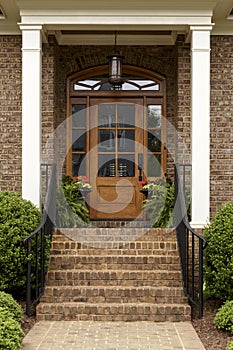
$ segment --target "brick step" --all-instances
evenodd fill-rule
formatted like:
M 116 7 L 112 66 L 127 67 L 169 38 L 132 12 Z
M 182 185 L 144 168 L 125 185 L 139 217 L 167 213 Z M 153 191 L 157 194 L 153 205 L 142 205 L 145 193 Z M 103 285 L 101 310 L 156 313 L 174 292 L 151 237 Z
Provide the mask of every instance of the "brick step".
M 190 306 L 182 304 L 158 304 L 144 303 L 140 304 L 136 303 L 81 303 L 74 303 L 40 303 L 37 307 L 37 320 L 39 321 L 48 320 L 46 321 L 75 320 L 77 321 L 82 320 L 105 321 L 148 321 L 161 322 L 168 321 L 172 322 L 181 321 L 190 321 Z
M 140 255 L 106 255 L 94 256 L 90 255 L 86 256 L 82 255 L 50 255 L 50 272 L 54 269 L 62 269 L 60 270 L 69 269 L 111 269 L 118 270 L 116 269 L 133 270 L 163 270 L 167 269 L 169 271 L 180 270 L 179 258 L 176 256 L 164 256 L 146 255 L 148 256 Z
M 97 255 L 97 256 L 102 255 L 116 256 L 131 255 L 135 256 L 146 255 L 164 256 L 176 257 L 177 255 L 177 250 L 173 250 L 151 249 L 128 249 L 130 248 L 125 249 L 124 247 L 114 247 L 104 248 L 100 246 L 95 248 L 89 247 L 83 247 L 79 249 L 66 249 L 62 250 L 58 249 L 52 249 L 52 256 L 56 256 L 57 255 L 61 256 L 68 255 L 74 255 L 78 256 L 87 255 L 87 256 L 92 255 L 92 256 Z
M 182 287 L 181 272 L 179 271 L 169 271 L 155 270 L 151 271 L 143 270 L 145 271 L 130 270 L 107 270 L 105 269 L 99 270 L 93 269 L 95 270 L 67 270 L 61 271 L 59 270 L 49 271 L 47 275 L 47 286 L 130 286 L 134 287 L 145 286 L 151 286 L 158 287 L 162 286 L 167 287 Z
M 122 287 L 110 286 L 106 287 L 76 286 L 65 286 L 61 288 L 57 287 L 47 286 L 46 290 L 40 302 L 52 303 L 50 302 L 77 302 L 100 303 L 106 302 L 107 303 L 122 303 L 120 302 L 129 303 L 138 303 L 136 302 L 145 303 L 187 303 L 187 298 L 184 297 L 184 293 L 182 287 L 167 288 L 169 287 L 153 287 L 149 286 L 139 287 Z
M 151 229 L 133 228 L 129 229 L 125 228 L 80 228 L 76 229 L 58 229 L 54 232 L 55 236 L 63 235 L 67 237 L 65 238 L 71 239 L 75 241 L 80 241 L 84 240 L 89 241 L 99 240 L 126 241 L 144 240 L 163 241 L 170 240 L 176 243 L 176 235 L 174 229 Z
M 55 254 L 71 254 L 77 251 L 78 254 L 82 253 L 83 254 L 106 254 L 107 251 L 110 254 L 123 254 L 127 251 L 131 254 L 143 254 L 144 251 L 146 255 L 150 252 L 149 254 L 164 253 L 177 252 L 177 244 L 174 242 L 157 242 L 151 241 L 141 242 L 139 241 L 126 243 L 121 241 L 115 242 L 94 242 L 94 247 L 91 247 L 89 242 L 84 241 L 80 242 L 76 242 L 71 240 L 63 242 L 61 241 L 56 241 L 53 237 L 52 248 Z M 98 243 L 99 247 L 95 247 Z

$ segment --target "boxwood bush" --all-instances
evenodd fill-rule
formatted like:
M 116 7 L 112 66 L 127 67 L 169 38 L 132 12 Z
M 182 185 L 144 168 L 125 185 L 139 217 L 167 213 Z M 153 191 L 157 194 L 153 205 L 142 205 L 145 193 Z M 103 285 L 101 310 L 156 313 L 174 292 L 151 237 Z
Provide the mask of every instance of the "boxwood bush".
M 22 319 L 23 313 L 21 306 L 17 303 L 15 299 L 9 294 L 4 292 L 0 292 L 0 308 L 4 308 L 9 311 L 14 319 L 20 323 Z M 1 314 L 3 313 L 1 312 L 0 312 Z
M 233 301 L 226 301 L 220 308 L 216 314 L 214 321 L 215 324 L 218 329 L 228 331 L 233 334 Z
M 233 341 L 231 341 L 228 345 L 226 349 L 227 350 L 233 350 Z
M 223 206 L 219 211 L 209 226 L 205 229 L 204 234 L 208 244 L 204 256 L 204 266 L 206 290 L 207 295 L 224 301 L 233 299 L 233 204 L 230 203 Z
M 1 265 L 0 274 L 0 290 L 19 294 L 20 290 L 23 294 L 26 284 L 26 248 L 23 243 L 23 239 L 33 232 L 40 222 L 41 214 L 39 210 L 29 201 L 22 199 L 20 195 L 14 192 L 2 191 L 0 194 L 0 267 Z
M 15 320 L 12 316 L 11 312 L 9 310 L 2 308 L 0 308 L 0 350 L 19 350 L 21 347 L 24 334 L 21 327 L 20 323 Z
M 0 350 L 18 350 L 21 348 L 22 340 L 24 336 L 21 326 L 21 322 L 23 313 L 21 307 L 11 295 L 4 292 L 0 292 Z

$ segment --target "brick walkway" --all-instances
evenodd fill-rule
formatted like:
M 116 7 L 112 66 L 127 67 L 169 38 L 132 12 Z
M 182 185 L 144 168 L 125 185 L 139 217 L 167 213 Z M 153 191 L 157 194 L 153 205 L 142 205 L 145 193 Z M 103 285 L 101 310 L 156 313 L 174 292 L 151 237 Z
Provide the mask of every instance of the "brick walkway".
M 205 349 L 190 322 L 184 322 L 172 323 L 168 322 L 158 323 L 144 321 L 134 322 L 104 322 L 82 321 L 42 321 L 35 324 L 31 331 L 27 334 L 23 341 L 22 350 L 79 350 L 83 349 L 88 350 L 116 350 L 120 349 L 125 350 L 129 349 L 134 350 L 145 349 L 156 350 L 203 350 Z

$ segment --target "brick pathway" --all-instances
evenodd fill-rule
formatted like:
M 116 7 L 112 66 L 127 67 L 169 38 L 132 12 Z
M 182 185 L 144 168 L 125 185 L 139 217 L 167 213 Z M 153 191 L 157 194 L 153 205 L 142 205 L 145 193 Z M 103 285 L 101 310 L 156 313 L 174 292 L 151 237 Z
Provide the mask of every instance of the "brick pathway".
M 141 349 L 146 350 L 203 350 L 205 349 L 190 322 L 184 322 L 172 323 L 168 322 L 158 323 L 144 321 L 134 322 L 104 322 L 82 321 L 42 321 L 35 324 L 31 331 L 27 334 L 23 341 L 22 350 L 56 350 L 60 349 L 65 350 L 102 350 L 106 349 L 111 350 L 125 350 L 129 349 L 133 350 L 137 350 Z

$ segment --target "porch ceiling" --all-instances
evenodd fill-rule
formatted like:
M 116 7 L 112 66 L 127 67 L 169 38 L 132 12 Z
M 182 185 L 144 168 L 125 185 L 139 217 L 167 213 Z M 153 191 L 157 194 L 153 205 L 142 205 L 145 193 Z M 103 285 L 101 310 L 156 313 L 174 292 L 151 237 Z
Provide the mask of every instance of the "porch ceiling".
M 114 41 L 114 31 L 118 31 L 118 45 L 171 45 L 175 42 L 177 33 L 188 33 L 190 25 L 210 25 L 214 23 L 212 35 L 223 34 L 233 35 L 233 17 L 230 13 L 233 6 L 232 0 L 165 0 L 161 1 L 141 0 L 119 0 L 115 2 L 107 0 L 0 0 L 0 7 L 2 14 L 0 12 L 0 34 L 20 34 L 19 23 L 26 25 L 42 24 L 46 34 L 55 34 L 59 44 L 64 45 L 80 44 L 99 45 L 112 45 Z

